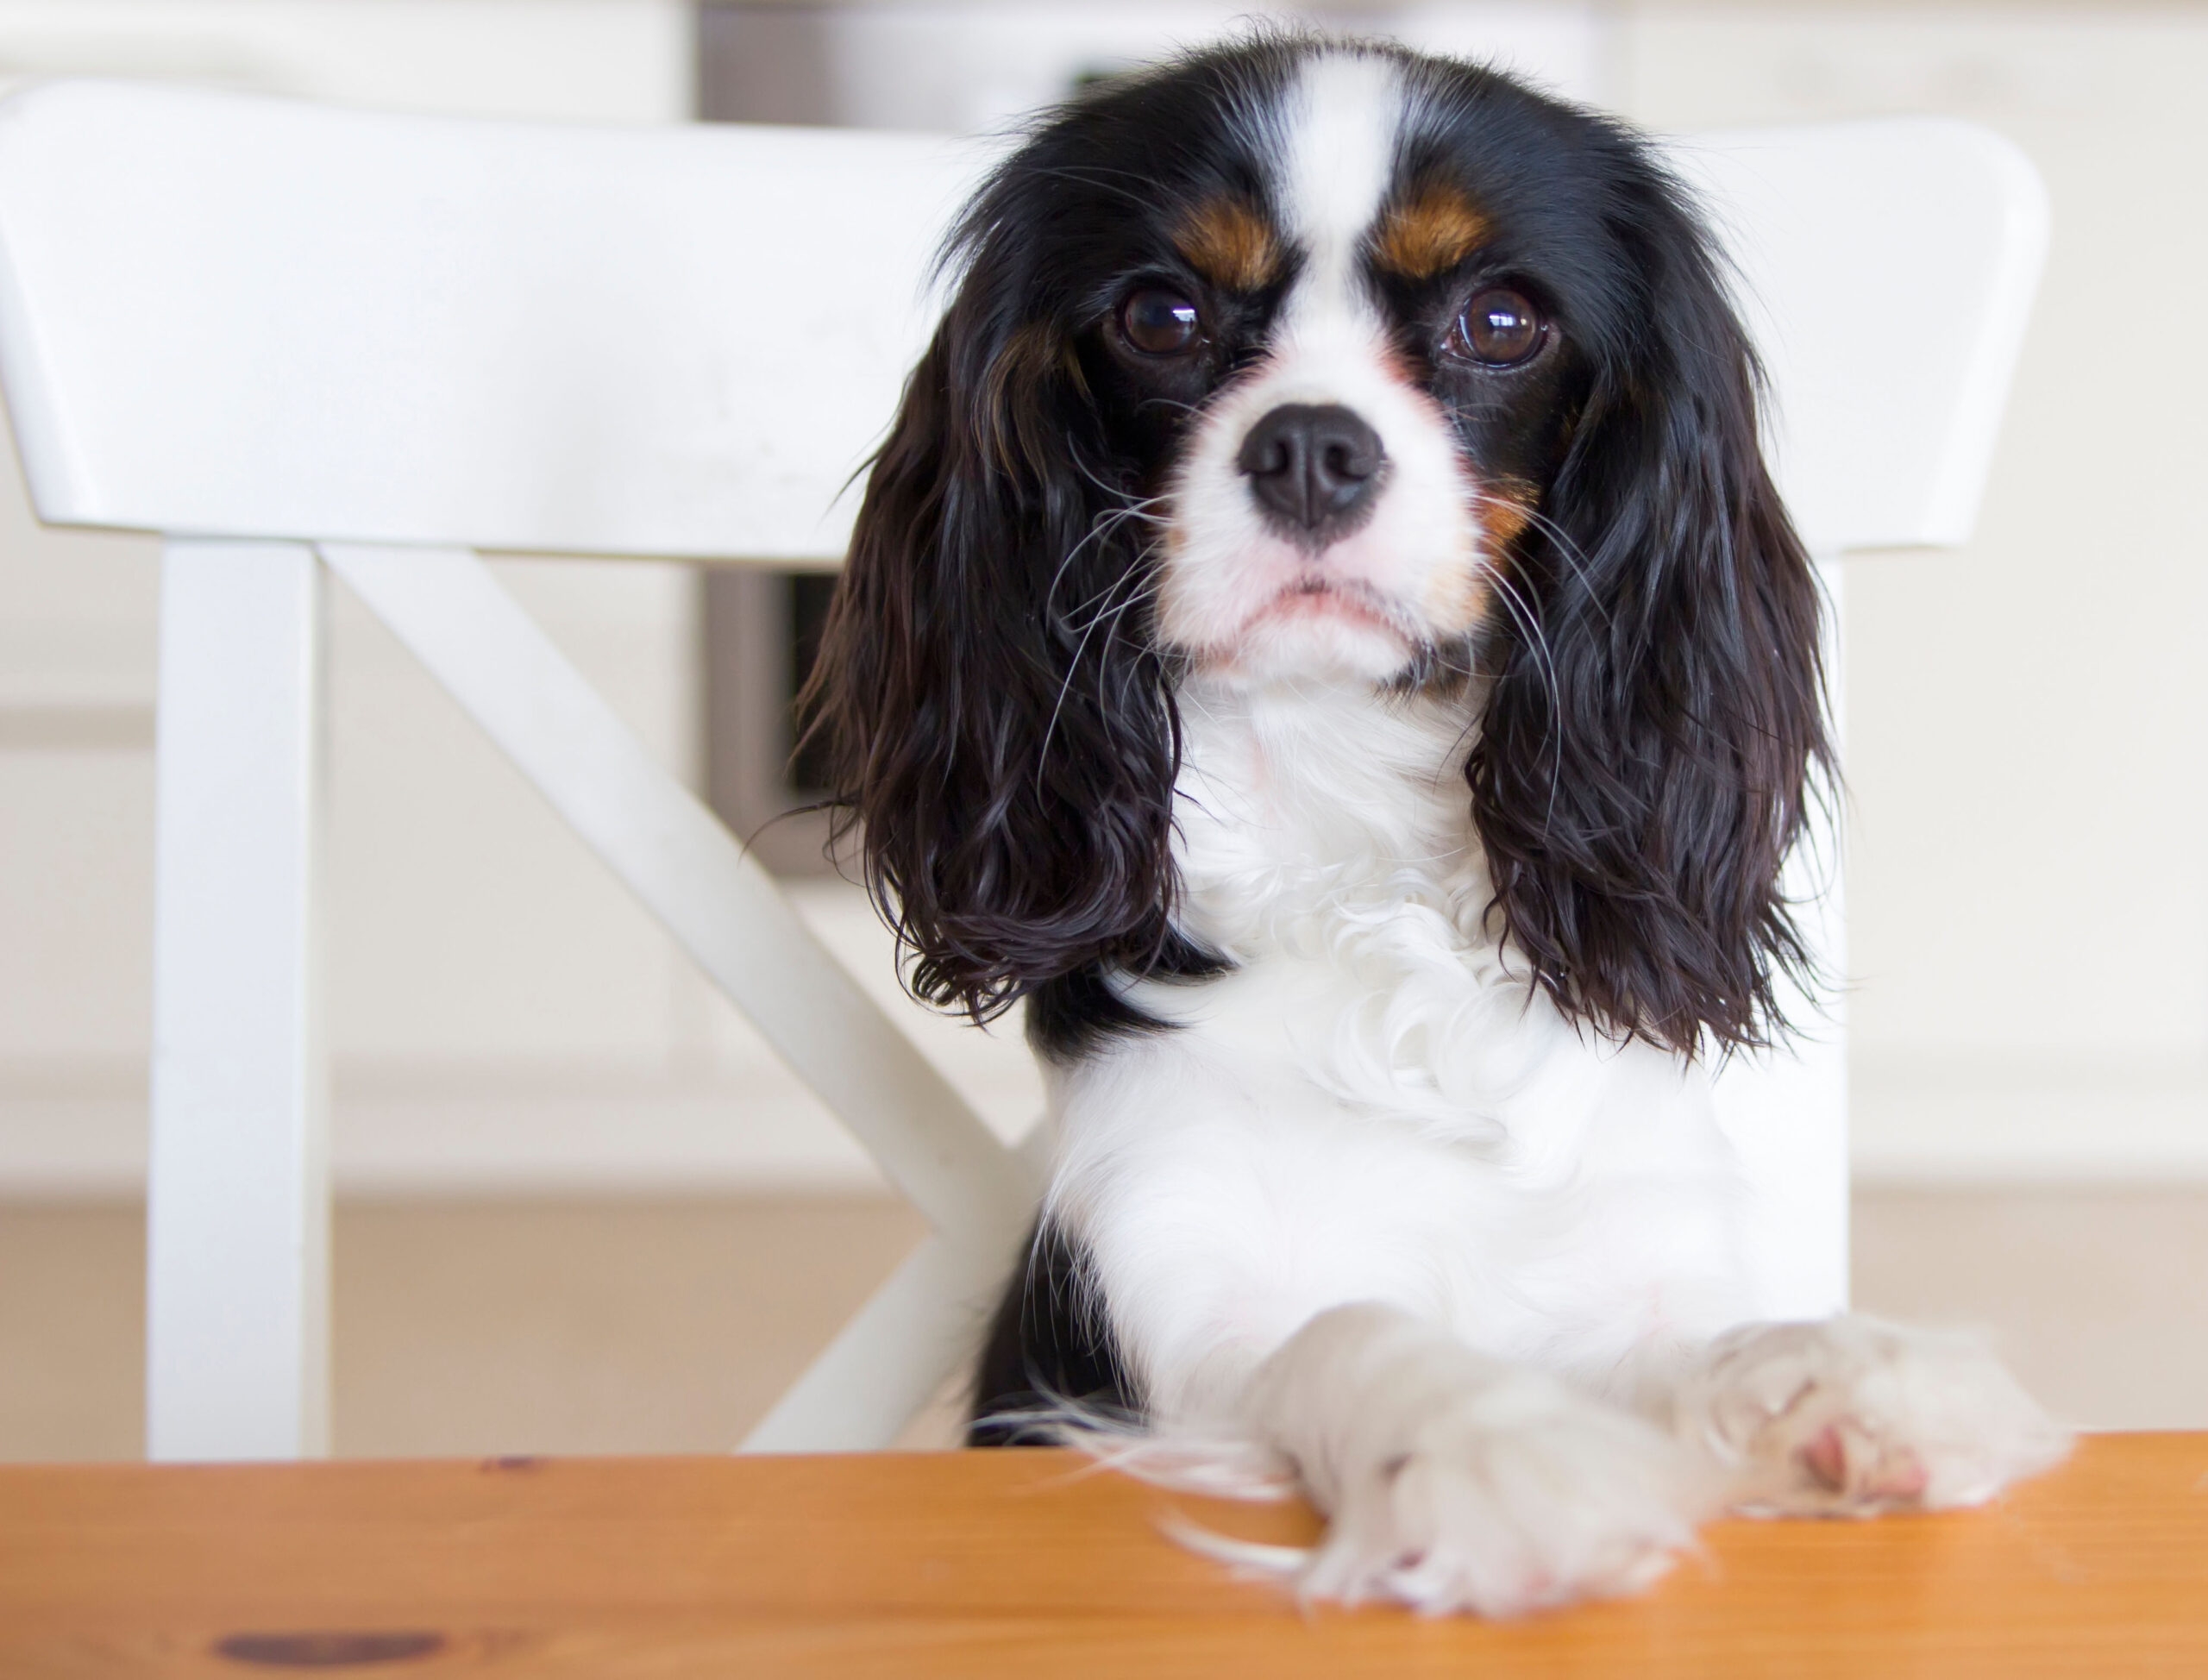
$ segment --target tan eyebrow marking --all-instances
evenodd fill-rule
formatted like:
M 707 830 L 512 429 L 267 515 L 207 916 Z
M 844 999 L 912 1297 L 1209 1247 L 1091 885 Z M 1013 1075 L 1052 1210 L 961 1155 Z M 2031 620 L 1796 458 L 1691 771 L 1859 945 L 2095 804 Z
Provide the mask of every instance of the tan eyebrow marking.
M 1454 187 L 1428 184 L 1385 211 L 1374 235 L 1373 257 L 1377 265 L 1408 279 L 1424 279 L 1457 266 L 1488 239 L 1486 218 Z
M 1259 290 L 1272 282 L 1281 272 L 1283 259 L 1280 243 L 1261 214 L 1239 197 L 1221 196 L 1200 204 L 1182 223 L 1175 234 L 1175 243 L 1182 256 L 1205 277 L 1225 289 L 1246 291 Z

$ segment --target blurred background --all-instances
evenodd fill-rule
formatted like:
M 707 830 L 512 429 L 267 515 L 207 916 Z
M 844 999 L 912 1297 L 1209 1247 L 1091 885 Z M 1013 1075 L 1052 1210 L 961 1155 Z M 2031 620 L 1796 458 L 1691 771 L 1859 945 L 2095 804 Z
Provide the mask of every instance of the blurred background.
M 2208 1425 L 2208 887 L 2204 887 L 2208 503 L 2195 489 L 2208 448 L 2208 342 L 2196 300 L 2207 258 L 2208 4 L 1537 3 L 1315 6 L 1284 15 L 1492 60 L 1664 132 L 1892 112 L 1952 112 L 1998 128 L 2037 162 L 2054 198 L 2054 249 L 1976 541 L 1966 550 L 1852 561 L 1845 609 L 1857 1304 L 1895 1315 L 1989 1326 L 2045 1398 L 2086 1425 Z M 713 1450 L 731 1445 L 920 1233 L 855 1149 L 398 647 L 340 592 L 335 605 L 329 948 L 336 1069 L 336 1443 L 341 1454 Z M 0 466 L 0 1458 L 135 1457 L 139 1450 L 157 555 L 148 541 L 41 531 L 9 451 Z M 184 80 L 381 107 L 624 122 L 737 120 L 987 133 L 1089 78 L 1230 28 L 1257 9 L 1199 3 L 689 4 L 678 0 L 0 0 L 0 81 L 80 72 Z M 636 727 L 746 833 L 795 801 L 786 714 L 825 580 L 517 558 L 497 562 L 511 586 Z M 888 946 L 800 819 L 770 827 L 762 846 L 864 983 L 894 999 Z M 914 1034 L 1009 1137 L 1032 1119 L 1040 1092 L 1015 1034 L 977 1034 L 901 1006 Z M 1909 356 L 1908 322 L 1865 321 L 1866 355 Z M 908 1439 L 949 1440 L 942 1415 Z

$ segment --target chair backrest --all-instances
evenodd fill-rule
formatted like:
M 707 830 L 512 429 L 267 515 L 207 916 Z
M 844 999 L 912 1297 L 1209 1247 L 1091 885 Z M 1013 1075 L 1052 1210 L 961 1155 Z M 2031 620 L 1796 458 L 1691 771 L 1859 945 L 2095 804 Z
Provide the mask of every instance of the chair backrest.
M 841 558 L 850 512 L 837 495 L 877 439 L 931 322 L 925 273 L 937 241 L 979 165 L 975 147 L 918 137 L 770 128 L 616 129 L 373 114 L 250 96 L 86 82 L 47 85 L 0 104 L 0 348 L 34 505 L 47 522 L 229 536 L 456 543 L 484 549 L 822 561 Z
M 245 96 L 91 82 L 39 88 L 0 105 L 0 349 L 35 505 L 47 522 L 240 536 L 459 543 L 492 549 L 834 561 L 849 532 L 848 480 L 879 436 L 931 319 L 925 268 L 949 216 L 986 160 L 980 147 L 911 136 L 731 126 L 633 130 L 370 114 Z M 2045 201 L 2029 163 L 1990 131 L 1952 120 L 1897 119 L 1704 136 L 1675 144 L 1675 157 L 1726 233 L 1778 402 L 1773 450 L 1796 516 L 1816 551 L 1959 542 L 1970 528 L 2045 240 Z
M 1863 549 L 1961 544 L 1973 529 L 2049 236 L 2046 194 L 2033 166 L 2013 144 L 1975 123 L 1916 116 L 1715 134 L 1674 141 L 1672 155 L 1710 211 L 1740 275 L 1740 293 L 1775 397 L 1769 445 L 1779 483 L 1811 551 L 1827 556 Z

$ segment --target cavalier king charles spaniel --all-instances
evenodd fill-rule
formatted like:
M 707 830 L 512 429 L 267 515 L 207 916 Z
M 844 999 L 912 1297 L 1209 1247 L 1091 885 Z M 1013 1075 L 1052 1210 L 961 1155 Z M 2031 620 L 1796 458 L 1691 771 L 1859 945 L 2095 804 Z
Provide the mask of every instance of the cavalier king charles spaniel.
M 1712 1064 L 1783 1037 L 1785 987 L 1815 978 L 1778 877 L 1828 770 L 1816 578 L 1759 453 L 1757 369 L 1709 232 L 1645 139 L 1491 71 L 1373 44 L 1261 35 L 1107 84 L 1042 118 L 968 207 L 950 244 L 957 287 L 873 468 L 807 702 L 874 893 L 901 937 L 916 994 L 983 1020 L 1020 1003 L 1050 1089 L 1057 1150 L 1034 1241 L 988 1338 L 972 1439 L 1018 1439 L 1039 1419 L 1141 1439 L 1214 1469 L 1260 1457 L 1295 1475 L 1330 1526 L 1292 1568 L 1306 1594 L 1505 1615 L 1650 1582 L 1716 1509 L 1846 1514 L 1973 1504 L 2061 1457 L 2067 1438 L 1977 1345 L 1860 1319 L 1754 1324 L 1738 1242 L 1741 1176 L 1711 1107 Z

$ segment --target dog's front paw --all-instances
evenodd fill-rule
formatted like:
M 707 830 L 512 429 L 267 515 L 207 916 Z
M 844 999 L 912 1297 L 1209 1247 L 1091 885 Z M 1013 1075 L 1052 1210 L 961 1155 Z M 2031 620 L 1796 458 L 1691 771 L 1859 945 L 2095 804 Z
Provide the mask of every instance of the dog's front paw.
M 1733 1480 L 1729 1502 L 1743 1511 L 1771 1514 L 1868 1514 L 1895 1508 L 1941 1508 L 1980 1504 L 2013 1482 L 2049 1468 L 2067 1455 L 2070 1439 L 1988 1351 L 1966 1338 L 1905 1329 L 1860 1317 L 1844 1316 L 1817 1323 L 1747 1326 L 1720 1338 L 1680 1395 L 1680 1430 L 1708 1450 Z
M 1639 1419 L 1582 1397 L 1539 1373 L 1517 1371 L 1458 1397 L 1416 1424 L 1396 1450 L 1362 1464 L 1335 1489 L 1329 1530 L 1302 1581 L 1307 1594 L 1352 1602 L 1377 1596 L 1400 1601 L 1431 1614 L 1465 1611 L 1505 1618 L 1581 1599 L 1622 1595 L 1648 1586 L 1691 1541 L 1701 1502 L 1678 1446 Z
M 1330 1520 L 1327 1533 L 1299 1572 L 1303 1595 L 1348 1602 L 1393 1599 L 1432 1614 L 1465 1611 L 1505 1618 L 1577 1600 L 1628 1594 L 1652 1583 L 1692 1540 L 1695 1524 L 1709 1502 L 1696 1457 L 1643 1419 L 1586 1397 L 1546 1374 L 1490 1360 L 1387 1309 L 1356 1307 L 1320 1315 L 1269 1364 L 1260 1381 L 1258 1413 L 1268 1440 L 1294 1457 L 1307 1489 Z

